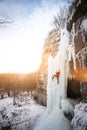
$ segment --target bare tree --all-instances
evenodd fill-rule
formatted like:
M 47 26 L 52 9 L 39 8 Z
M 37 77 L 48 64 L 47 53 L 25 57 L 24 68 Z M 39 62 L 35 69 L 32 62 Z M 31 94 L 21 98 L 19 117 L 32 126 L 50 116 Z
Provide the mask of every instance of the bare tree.
M 57 13 L 57 16 L 54 16 L 53 25 L 58 29 L 64 28 L 67 21 L 68 15 L 68 8 L 67 7 L 63 5 L 62 7 L 60 4 L 59 9 Z

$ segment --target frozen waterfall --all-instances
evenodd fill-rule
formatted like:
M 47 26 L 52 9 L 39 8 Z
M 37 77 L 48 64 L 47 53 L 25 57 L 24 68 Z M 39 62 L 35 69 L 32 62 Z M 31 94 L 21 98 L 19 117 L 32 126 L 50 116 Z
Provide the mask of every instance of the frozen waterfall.
M 47 108 L 46 110 L 40 119 L 40 120 L 38 127 L 34 130 L 71 130 L 71 125 L 68 119 L 64 116 L 64 112 L 69 111 L 73 111 L 72 105 L 70 103 L 67 98 L 67 81 L 69 74 L 69 56 L 73 53 L 70 53 L 69 46 L 69 33 L 66 29 L 61 30 L 61 39 L 58 52 L 55 58 L 54 58 L 51 56 L 49 56 L 48 63 L 48 76 L 47 93 Z M 57 78 L 55 75 L 52 79 L 52 76 L 56 74 L 56 73 L 59 69 L 60 73 L 59 78 L 59 83 L 57 82 Z

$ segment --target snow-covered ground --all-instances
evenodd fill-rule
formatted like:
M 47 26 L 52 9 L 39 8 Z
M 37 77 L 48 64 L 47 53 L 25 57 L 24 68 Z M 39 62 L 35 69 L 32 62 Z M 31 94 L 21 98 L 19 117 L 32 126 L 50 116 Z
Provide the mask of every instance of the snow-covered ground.
M 41 106 L 34 101 L 34 100 L 29 97 L 27 97 L 27 103 L 25 103 L 25 99 L 23 102 L 22 100 L 22 105 L 17 105 L 13 106 L 13 98 L 5 98 L 1 100 L 0 101 L 0 130 L 5 127 L 6 127 L 6 130 L 30 130 L 33 125 L 33 124 L 38 116 L 40 116 L 40 114 L 44 112 L 45 108 L 46 107 Z
M 7 97 L 3 99 L 0 100 L 0 130 L 4 130 L 4 128 L 6 128 L 5 130 L 36 130 L 38 126 L 40 123 L 40 121 L 44 112 L 46 108 L 47 107 L 42 106 L 38 104 L 32 99 L 31 98 L 30 96 L 24 96 L 24 98 L 22 94 L 22 97 L 19 103 L 16 104 L 18 105 L 13 106 L 13 98 L 9 98 Z M 73 126 L 73 130 L 86 130 L 87 128 L 87 103 L 80 103 L 76 105 L 74 111 L 74 118 L 72 119 L 71 124 Z
M 87 103 L 83 103 L 81 102 L 75 106 L 74 113 L 74 118 L 73 118 L 71 123 L 73 127 L 73 130 L 87 130 Z

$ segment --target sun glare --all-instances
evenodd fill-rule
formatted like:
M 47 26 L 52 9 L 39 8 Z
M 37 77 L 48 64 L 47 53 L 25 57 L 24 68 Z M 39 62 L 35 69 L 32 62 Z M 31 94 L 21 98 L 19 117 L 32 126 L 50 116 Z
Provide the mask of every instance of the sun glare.
M 28 35 L 26 35 L 26 36 L 21 33 L 22 34 L 17 36 L 17 34 L 13 36 L 12 34 L 10 38 L 8 35 L 6 38 L 5 36 L 6 40 L 5 44 L 2 44 L 1 48 L 0 49 L 0 73 L 9 73 L 7 72 L 16 73 L 27 73 L 32 72 L 38 70 L 40 65 L 41 59 L 41 49 L 40 44 L 38 44 L 35 37 L 33 38 L 35 39 L 30 39 Z M 3 41 L 1 42 L 3 43 Z
M 12 52 L 8 51 L 10 52 L 6 52 L 5 50 L 5 54 L 3 54 L 2 60 L 2 64 L 0 66 L 0 72 L 5 72 L 3 73 L 8 72 L 12 72 L 17 73 L 15 72 L 22 73 L 28 73 L 34 71 L 38 69 L 40 64 L 40 55 L 36 54 L 32 54 L 31 52 L 26 53 L 26 50 L 22 52 L 20 51 L 18 51 L 14 49 L 14 51 Z

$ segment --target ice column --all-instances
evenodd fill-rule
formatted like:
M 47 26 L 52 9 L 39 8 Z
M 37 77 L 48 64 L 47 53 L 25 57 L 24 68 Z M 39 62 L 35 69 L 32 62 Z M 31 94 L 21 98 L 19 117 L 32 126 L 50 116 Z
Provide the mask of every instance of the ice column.
M 69 101 L 67 99 L 67 83 L 69 72 L 69 52 L 68 48 L 69 44 L 69 32 L 68 32 L 65 27 L 62 31 L 61 29 L 61 39 L 58 52 L 55 58 L 54 58 L 51 56 L 49 56 L 48 61 L 48 76 L 47 93 L 47 108 L 40 120 L 38 127 L 34 130 L 71 130 L 71 126 L 69 120 L 64 116 L 64 112 L 65 108 L 67 110 L 70 105 Z M 58 84 L 57 79 L 56 75 L 52 80 L 52 75 L 55 75 L 57 70 L 60 70 L 59 82 Z

